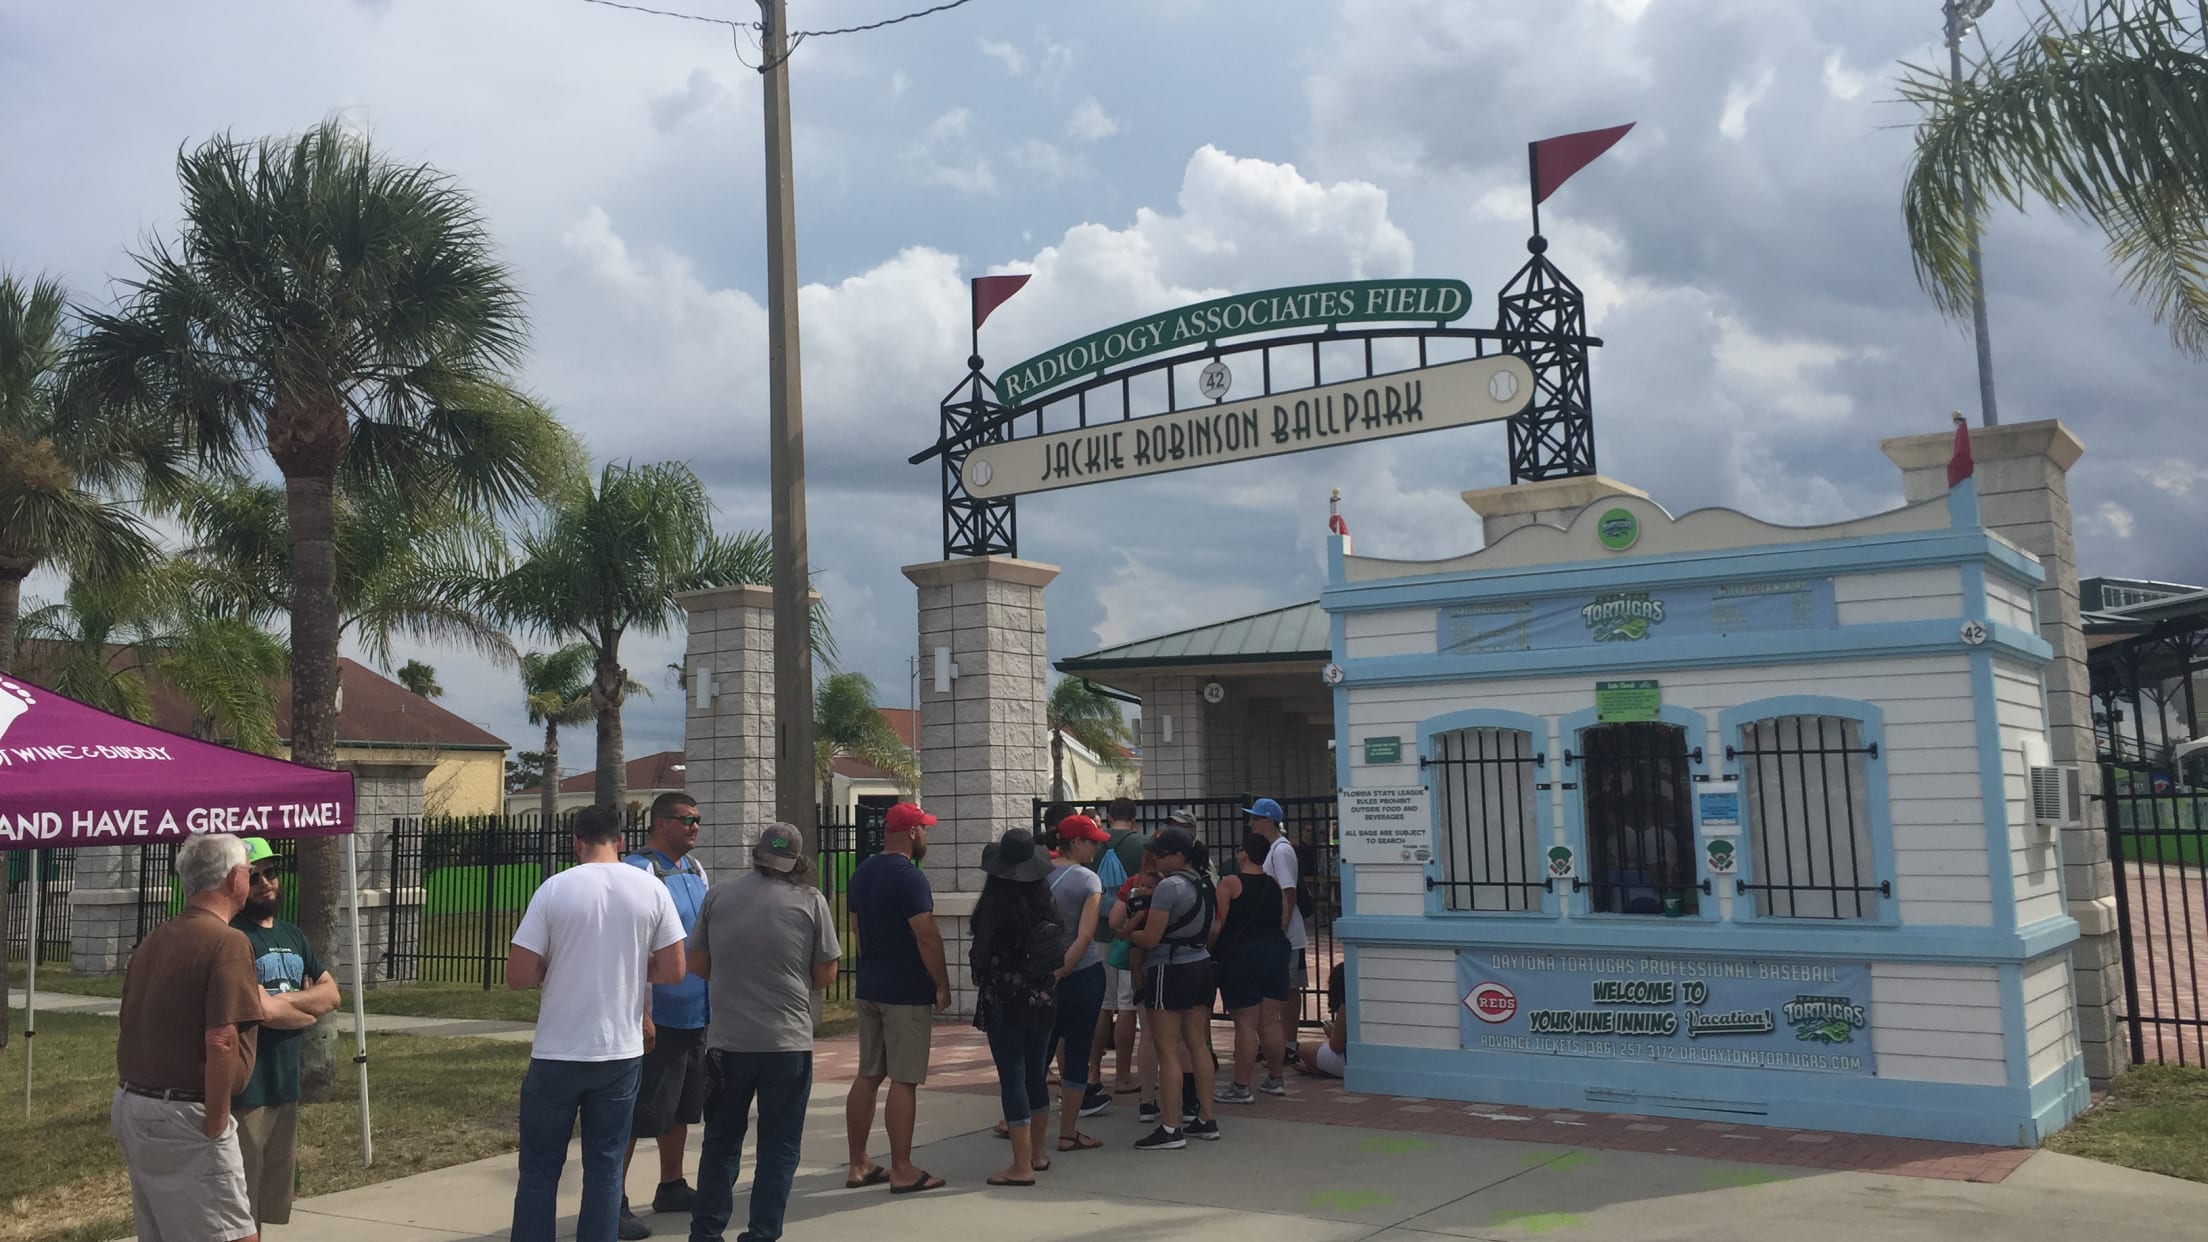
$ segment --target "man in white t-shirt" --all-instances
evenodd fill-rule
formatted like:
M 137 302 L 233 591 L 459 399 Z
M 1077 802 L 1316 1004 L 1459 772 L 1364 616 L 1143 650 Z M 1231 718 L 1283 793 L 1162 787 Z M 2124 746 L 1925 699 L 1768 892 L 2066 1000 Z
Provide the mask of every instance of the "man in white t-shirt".
M 573 833 L 577 866 L 547 879 L 537 890 L 511 940 L 506 975 L 510 989 L 543 988 L 529 1069 L 522 1085 L 519 1113 L 519 1170 L 511 1235 L 513 1242 L 553 1242 L 557 1191 L 578 1114 L 581 1122 L 583 1192 L 575 1236 L 578 1242 L 616 1242 L 623 1156 L 633 1115 L 643 1055 L 646 984 L 674 984 L 686 975 L 683 924 L 665 886 L 645 871 L 620 863 L 621 823 L 612 808 L 590 807 L 578 813 Z
M 1271 842 L 1262 869 L 1279 884 L 1282 895 L 1282 926 L 1289 944 L 1290 1001 L 1263 1000 L 1260 1023 L 1266 1037 L 1264 1047 L 1283 1048 L 1296 1030 L 1290 1007 L 1299 1007 L 1307 978 L 1305 966 L 1307 932 L 1298 903 L 1298 861 L 1294 846 L 1283 837 L 1281 826 L 1284 813 L 1279 801 L 1261 797 L 1245 810 L 1249 828 Z M 1285 1095 L 1284 1066 L 1268 1066 L 1266 1075 L 1258 1084 L 1258 1091 L 1273 1095 Z

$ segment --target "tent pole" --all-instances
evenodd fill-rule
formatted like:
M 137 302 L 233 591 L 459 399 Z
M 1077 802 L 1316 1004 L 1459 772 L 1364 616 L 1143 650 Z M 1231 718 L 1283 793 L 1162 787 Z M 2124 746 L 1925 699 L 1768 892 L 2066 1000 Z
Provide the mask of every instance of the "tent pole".
M 346 890 L 348 906 L 347 927 L 354 1022 L 355 1062 L 358 1075 L 360 1125 L 364 1168 L 373 1166 L 373 1149 L 368 1088 L 367 1050 L 365 1034 L 365 1012 L 358 890 L 357 837 L 350 832 L 342 839 L 347 876 Z
M 40 947 L 42 889 L 39 851 L 33 849 L 29 855 L 29 923 L 27 943 L 26 1002 L 23 1038 L 24 1068 L 24 1114 L 27 1121 L 31 1117 L 32 1103 L 33 1057 L 35 1039 L 36 978 Z

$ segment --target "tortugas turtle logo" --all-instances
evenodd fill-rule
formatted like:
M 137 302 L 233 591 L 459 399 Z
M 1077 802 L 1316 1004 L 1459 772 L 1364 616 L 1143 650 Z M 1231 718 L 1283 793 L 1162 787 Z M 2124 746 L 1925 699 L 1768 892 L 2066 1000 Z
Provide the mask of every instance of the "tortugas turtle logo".
M 1827 997 L 1802 995 L 1783 1006 L 1784 1019 L 1796 1030 L 1798 1040 L 1833 1045 L 1852 1043 L 1854 1032 L 1867 1026 L 1867 1009 L 1845 997 Z
M 1600 596 L 1581 610 L 1584 621 L 1596 642 L 1639 641 L 1648 638 L 1653 628 L 1665 619 L 1665 606 L 1661 600 L 1650 598 L 1646 591 L 1610 593 Z

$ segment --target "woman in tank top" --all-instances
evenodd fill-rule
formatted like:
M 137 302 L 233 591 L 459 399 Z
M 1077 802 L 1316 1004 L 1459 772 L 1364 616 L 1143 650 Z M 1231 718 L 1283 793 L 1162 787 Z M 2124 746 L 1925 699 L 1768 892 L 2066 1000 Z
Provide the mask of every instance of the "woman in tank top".
M 1289 989 L 1289 942 L 1282 927 L 1283 897 L 1281 887 L 1263 868 L 1271 842 L 1255 832 L 1247 834 L 1237 855 L 1238 873 L 1221 878 L 1216 891 L 1223 916 L 1212 954 L 1219 965 L 1221 997 L 1230 1013 L 1235 1029 L 1233 1082 L 1220 1085 L 1213 1097 L 1221 1103 L 1253 1104 L 1252 1083 L 1261 1040 L 1271 1040 L 1270 1031 L 1261 1036 L 1259 1017 L 1264 999 L 1285 999 Z M 1284 1050 L 1279 1047 L 1264 1047 L 1268 1067 L 1283 1065 Z

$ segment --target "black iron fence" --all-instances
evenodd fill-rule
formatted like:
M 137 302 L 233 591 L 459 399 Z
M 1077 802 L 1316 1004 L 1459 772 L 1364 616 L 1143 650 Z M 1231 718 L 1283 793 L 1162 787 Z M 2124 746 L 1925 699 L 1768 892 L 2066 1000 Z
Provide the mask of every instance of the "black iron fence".
M 388 980 L 477 984 L 486 990 L 503 983 L 508 945 L 532 896 L 545 879 L 573 865 L 572 813 L 558 817 L 547 830 L 536 813 L 496 817 L 394 819 L 386 856 L 392 888 L 401 898 L 372 915 L 386 920 L 384 964 Z M 816 863 L 820 883 L 839 922 L 839 936 L 847 948 L 844 967 L 828 998 L 847 999 L 851 990 L 854 936 L 843 894 L 860 849 L 860 830 L 824 814 Z M 624 853 L 643 849 L 649 837 L 648 815 L 641 809 L 630 812 L 624 824 Z
M 9 872 L 4 911 L 0 911 L 0 925 L 5 927 L 5 956 L 11 960 L 28 960 L 35 933 L 38 962 L 68 964 L 71 952 L 71 915 L 69 899 L 74 886 L 75 849 L 51 849 L 7 854 L 3 864 Z M 39 926 L 34 932 L 30 925 L 33 881 L 38 885 Z
M 1281 831 L 1298 853 L 1298 900 L 1308 940 L 1303 955 L 1304 979 L 1299 998 L 1299 1023 L 1308 1026 L 1321 1025 L 1327 1015 L 1326 986 L 1331 969 L 1343 959 L 1333 928 L 1341 910 L 1336 796 L 1280 798 L 1285 819 Z M 1248 795 L 1239 798 L 1135 799 L 1137 825 L 1144 835 L 1153 835 L 1166 826 L 1167 818 L 1176 809 L 1193 813 L 1214 874 L 1232 872 L 1249 821 L 1243 810 L 1253 799 Z M 1039 798 L 1033 802 L 1035 831 L 1044 831 L 1046 812 L 1056 803 Z M 1100 804 L 1071 803 L 1077 810 L 1106 822 Z
M 2113 764 L 2104 764 L 2102 804 L 2114 872 L 2131 1051 L 2134 1062 L 2208 1066 L 2208 792 Z

